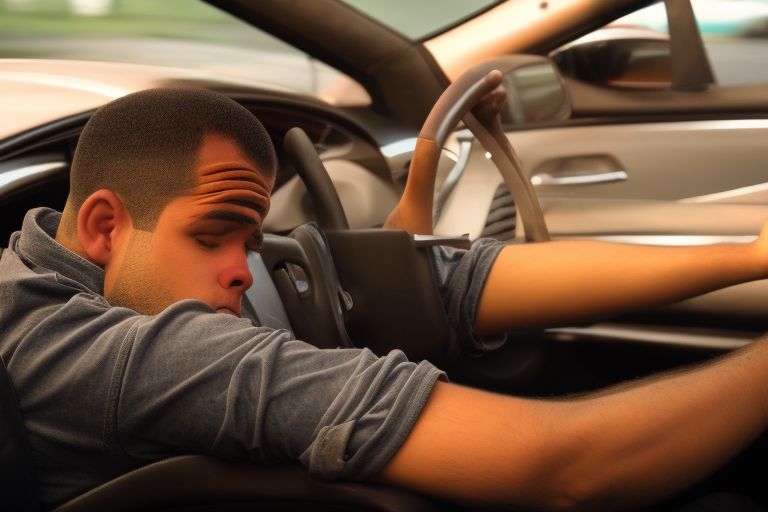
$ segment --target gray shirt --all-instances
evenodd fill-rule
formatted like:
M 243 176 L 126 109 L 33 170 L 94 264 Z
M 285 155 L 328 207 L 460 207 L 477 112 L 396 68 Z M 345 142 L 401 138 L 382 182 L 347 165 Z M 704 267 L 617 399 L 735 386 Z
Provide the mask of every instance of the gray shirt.
M 428 362 L 412 363 L 398 350 L 379 358 L 367 349 L 322 350 L 292 338 L 284 331 L 255 326 L 249 320 L 215 313 L 201 301 L 185 300 L 174 304 L 156 316 L 145 316 L 126 308 L 111 306 L 102 295 L 103 269 L 67 250 L 53 239 L 61 214 L 47 208 L 28 212 L 21 232 L 14 233 L 0 260 L 0 351 L 17 392 L 33 454 L 43 503 L 58 504 L 94 486 L 152 461 L 183 453 L 204 453 L 230 460 L 249 460 L 265 463 L 299 459 L 311 473 L 324 478 L 368 479 L 382 469 L 407 437 L 441 372 Z M 435 250 L 443 300 L 458 331 L 471 338 L 471 324 L 485 278 L 501 246 L 484 242 L 471 251 Z

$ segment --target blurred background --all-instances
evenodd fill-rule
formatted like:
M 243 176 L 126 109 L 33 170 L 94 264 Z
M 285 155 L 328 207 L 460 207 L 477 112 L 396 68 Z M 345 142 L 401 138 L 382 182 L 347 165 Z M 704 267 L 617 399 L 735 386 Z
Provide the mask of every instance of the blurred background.
M 326 84 L 336 80 L 339 74 L 280 41 L 200 1 L 188 0 L 0 0 L 0 58 L 72 59 L 135 63 L 201 69 L 252 82 L 273 83 L 314 94 Z M 768 80 L 768 0 L 692 0 L 719 83 L 728 84 Z M 349 0 L 351 4 L 410 37 L 422 38 L 490 3 L 486 0 L 444 0 L 436 2 Z M 666 17 L 662 4 L 656 4 L 615 22 L 666 32 Z

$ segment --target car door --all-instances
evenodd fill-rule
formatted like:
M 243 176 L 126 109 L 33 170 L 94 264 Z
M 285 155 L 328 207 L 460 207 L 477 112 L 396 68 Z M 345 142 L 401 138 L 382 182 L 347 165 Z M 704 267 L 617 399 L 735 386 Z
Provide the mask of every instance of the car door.
M 692 7 L 713 74 L 712 83 L 655 89 L 589 84 L 575 78 L 567 79 L 576 119 L 585 119 L 585 126 L 517 137 L 541 196 L 549 206 L 548 221 L 553 231 L 564 236 L 586 236 L 631 242 L 675 245 L 722 242 L 742 243 L 756 236 L 768 216 L 768 143 L 768 86 L 765 63 L 768 57 L 768 41 L 758 29 L 768 17 L 768 2 L 748 2 L 692 0 Z M 710 326 L 761 330 L 766 327 L 765 282 L 745 285 L 674 306 L 676 321 L 683 322 L 688 314 L 711 319 Z M 696 57 L 696 48 L 681 50 L 686 58 L 676 60 L 674 52 L 682 47 L 674 30 L 675 4 L 666 8 L 661 1 L 614 23 L 644 23 L 647 29 L 670 32 L 672 51 L 671 66 L 686 65 Z M 691 38 L 692 27 L 682 36 Z
M 563 236 L 636 235 L 755 235 L 766 212 L 759 208 L 737 208 L 733 205 L 759 206 L 765 204 L 768 148 L 768 65 L 768 39 L 739 37 L 751 25 L 747 23 L 726 37 L 704 32 L 707 52 L 717 56 L 713 63 L 716 82 L 687 90 L 674 88 L 663 82 L 632 82 L 616 79 L 588 82 L 563 69 L 573 111 L 571 121 L 536 128 L 508 126 L 508 137 L 520 155 L 547 209 L 547 220 L 553 234 Z M 645 21 L 650 28 L 666 29 L 666 15 L 662 1 L 611 24 L 618 26 Z M 756 211 L 753 215 L 719 215 L 698 224 L 687 212 L 709 211 L 700 205 L 718 205 L 717 211 Z M 581 39 L 612 47 L 628 40 L 599 40 L 606 27 Z M 647 51 L 635 30 L 624 37 L 633 39 L 635 54 Z M 765 5 L 768 9 L 768 2 L 737 2 L 720 1 L 723 10 L 734 4 Z M 712 13 L 712 0 L 693 0 L 693 7 L 704 5 Z M 666 34 L 645 30 L 661 37 L 662 47 L 670 47 Z M 480 227 L 467 224 L 467 230 L 476 235 Z M 633 214 L 641 206 L 646 215 Z M 755 23 L 762 12 L 757 9 Z M 687 53 L 680 60 L 690 60 Z M 652 215 L 657 208 L 662 215 Z
M 587 63 L 586 68 L 609 67 L 608 72 L 584 76 L 567 67 L 568 62 L 555 51 L 552 55 L 561 68 L 573 108 L 570 121 L 537 126 L 507 126 L 508 138 L 526 166 L 540 198 L 551 235 L 554 239 L 581 238 L 648 244 L 673 245 L 747 242 L 753 240 L 768 217 L 768 85 L 765 74 L 768 41 L 758 29 L 766 18 L 762 2 L 691 0 L 705 45 L 697 44 L 696 30 L 679 18 L 681 2 L 668 2 L 673 22 L 663 2 L 658 2 L 564 47 L 566 51 L 585 45 L 597 45 L 595 51 L 582 51 L 574 58 L 599 57 L 601 61 Z M 549 352 L 566 353 L 592 368 L 578 380 L 585 384 L 597 364 L 604 375 L 621 369 L 621 378 L 709 354 L 742 346 L 768 328 L 768 282 L 755 282 L 723 290 L 673 305 L 595 323 L 547 330 L 542 336 L 560 347 Z M 468 232 L 478 237 L 503 216 L 501 179 L 489 165 L 482 165 L 485 150 L 474 148 L 462 179 L 454 190 L 455 201 L 447 204 L 437 230 Z M 712 19 L 742 3 L 744 23 L 738 26 L 714 26 Z M 457 207 L 462 194 L 473 198 L 475 209 Z M 574 372 L 573 359 L 554 373 Z M 706 57 L 714 71 L 711 84 L 706 75 Z M 658 72 L 659 62 L 668 68 Z M 678 54 L 670 58 L 669 47 Z M 619 28 L 620 34 L 605 34 Z M 518 224 L 516 238 L 522 238 Z
M 632 69 L 616 70 L 611 82 L 589 83 L 574 77 L 566 78 L 576 119 L 583 120 L 584 125 L 533 134 L 513 134 L 541 195 L 559 205 L 558 198 L 566 198 L 578 204 L 594 201 L 604 211 L 603 222 L 597 223 L 592 217 L 581 223 L 565 205 L 564 217 L 551 212 L 552 230 L 565 234 L 680 235 L 755 235 L 766 212 L 754 206 L 765 204 L 766 158 L 768 154 L 768 84 L 764 70 L 768 47 L 764 39 L 746 37 L 749 27 L 765 17 L 768 3 L 701 0 L 692 2 L 714 76 L 713 83 L 673 85 L 636 82 L 621 83 L 617 73 L 631 74 Z M 612 26 L 643 23 L 648 30 L 669 31 L 664 4 L 660 2 L 615 22 Z M 742 24 L 714 24 L 712 19 L 738 8 L 745 19 Z M 671 59 L 670 66 L 685 64 L 696 58 L 694 46 L 680 51 L 686 57 Z M 633 215 L 633 222 L 626 222 L 625 208 L 642 209 L 643 216 Z M 639 43 L 627 60 L 641 61 L 644 47 Z M 611 215 L 603 201 L 611 201 L 617 210 Z M 673 32 L 671 44 L 675 52 L 675 37 L 685 38 Z M 578 207 L 578 211 L 589 213 L 592 208 Z M 680 238 L 666 238 L 671 243 Z M 695 70 L 684 70 L 690 76 Z

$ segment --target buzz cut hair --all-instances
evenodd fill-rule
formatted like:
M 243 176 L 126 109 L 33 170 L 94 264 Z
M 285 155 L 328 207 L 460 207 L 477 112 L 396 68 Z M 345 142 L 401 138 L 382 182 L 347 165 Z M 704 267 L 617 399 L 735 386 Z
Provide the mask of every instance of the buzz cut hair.
M 223 95 L 202 89 L 152 89 L 129 94 L 105 105 L 96 111 L 82 131 L 74 155 L 70 173 L 70 190 L 66 208 L 77 213 L 87 197 L 101 189 L 108 189 L 118 195 L 129 213 L 136 229 L 152 231 L 163 209 L 169 202 L 197 185 L 195 165 L 204 135 L 218 134 L 234 141 L 254 166 L 266 177 L 273 178 L 276 171 L 275 150 L 267 131 L 253 114 L 235 101 Z

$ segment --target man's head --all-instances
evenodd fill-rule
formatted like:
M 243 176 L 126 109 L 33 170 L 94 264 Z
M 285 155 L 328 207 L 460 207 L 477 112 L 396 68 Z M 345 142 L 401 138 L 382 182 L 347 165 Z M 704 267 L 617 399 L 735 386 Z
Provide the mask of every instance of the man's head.
M 195 184 L 194 165 L 204 135 L 210 133 L 220 134 L 236 142 L 250 161 L 263 173 L 272 176 L 275 171 L 274 149 L 262 125 L 251 113 L 235 102 L 221 95 L 207 91 L 191 89 L 156 89 L 135 93 L 116 100 L 100 108 L 88 122 L 82 133 L 74 155 L 70 177 L 70 192 L 66 209 L 76 212 L 87 197 L 99 189 L 106 188 L 118 194 L 130 213 L 136 229 L 151 230 L 163 207 L 173 198 L 179 196 Z
M 111 302 L 153 315 L 181 298 L 201 299 L 215 309 L 230 310 L 239 315 L 241 295 L 251 282 L 245 258 L 245 248 L 258 248 L 262 221 L 268 210 L 275 169 L 274 149 L 265 130 L 255 117 L 240 105 L 218 94 L 199 90 L 152 90 L 128 95 L 101 108 L 84 128 L 73 160 L 69 197 L 56 239 L 105 269 L 104 294 Z

